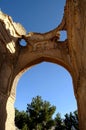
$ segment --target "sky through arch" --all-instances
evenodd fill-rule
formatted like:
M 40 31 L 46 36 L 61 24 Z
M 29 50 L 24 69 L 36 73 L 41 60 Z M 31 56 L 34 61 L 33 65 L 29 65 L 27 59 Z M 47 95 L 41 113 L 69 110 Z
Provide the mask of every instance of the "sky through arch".
M 57 109 L 56 108 L 56 113 L 59 112 L 61 113 L 62 117 L 67 113 L 75 111 L 77 109 L 76 102 L 74 95 L 73 88 L 72 80 L 71 76 L 68 71 L 64 68 L 56 64 L 48 62 L 43 62 L 34 66 L 29 70 L 24 73 L 20 79 L 20 80 L 17 87 L 17 95 L 16 99 L 15 106 L 16 107 L 20 110 L 26 110 L 27 104 L 28 103 L 30 103 L 33 97 L 36 97 L 38 95 L 42 96 L 43 100 L 47 100 L 48 101 L 53 105 L 55 105 Z

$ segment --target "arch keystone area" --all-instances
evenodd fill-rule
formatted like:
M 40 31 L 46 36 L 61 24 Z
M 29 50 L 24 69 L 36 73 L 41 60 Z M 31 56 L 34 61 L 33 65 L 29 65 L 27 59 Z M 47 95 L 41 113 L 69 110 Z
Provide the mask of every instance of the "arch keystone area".
M 80 130 L 86 130 L 86 107 L 85 109 L 86 103 L 86 51 L 86 0 L 66 0 L 66 3 L 64 11 L 64 15 L 61 24 L 55 29 L 49 32 L 43 34 L 39 33 L 35 33 L 33 32 L 26 34 L 26 32 L 24 28 L 18 23 L 13 22 L 12 18 L 9 16 L 0 11 L 0 105 L 0 130 L 15 130 L 14 119 L 15 111 L 14 113 L 14 108 L 15 94 L 17 81 L 22 73 L 24 71 L 28 68 L 34 65 L 44 61 L 47 61 L 59 64 L 64 67 L 69 71 L 71 75 L 73 80 L 74 92 L 77 102 L 78 111 L 79 119 L 79 124 Z M 67 38 L 64 42 L 59 40 L 60 36 L 60 31 L 61 31 L 64 30 L 67 32 Z M 20 43 L 22 39 L 23 40 L 27 43 L 23 47 Z

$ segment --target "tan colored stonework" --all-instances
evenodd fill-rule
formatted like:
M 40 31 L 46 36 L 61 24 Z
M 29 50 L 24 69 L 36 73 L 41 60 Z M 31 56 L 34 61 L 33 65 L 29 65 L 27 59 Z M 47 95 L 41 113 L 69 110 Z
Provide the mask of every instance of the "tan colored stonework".
M 73 80 L 74 90 L 75 97 L 76 97 L 79 116 L 79 124 L 80 130 L 86 130 L 86 107 L 85 109 L 86 103 L 86 57 L 85 59 L 86 53 L 86 0 L 66 0 L 66 5 L 64 11 L 64 16 L 62 21 L 60 25 L 55 29 L 49 32 L 43 34 L 37 33 L 33 33 L 33 32 L 26 34 L 25 30 L 21 25 L 14 22 L 13 22 L 12 18 L 5 14 L 1 12 L 0 13 L 0 105 L 0 130 L 15 130 L 14 121 L 14 116 L 15 114 L 14 109 L 14 105 L 16 90 L 16 85 L 19 78 L 22 74 L 25 71 L 34 65 L 44 61 L 46 61 L 58 64 L 64 67 L 69 71 L 71 75 Z M 67 31 L 67 39 L 64 41 L 59 41 L 60 34 L 59 36 L 59 32 L 63 30 Z M 20 40 L 23 39 L 27 42 L 27 45 L 24 47 L 20 45 Z

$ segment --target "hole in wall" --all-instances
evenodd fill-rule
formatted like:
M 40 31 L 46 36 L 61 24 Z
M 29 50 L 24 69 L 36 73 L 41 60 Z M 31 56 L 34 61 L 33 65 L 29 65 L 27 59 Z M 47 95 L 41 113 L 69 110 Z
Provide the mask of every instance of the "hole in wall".
M 67 31 L 60 31 L 60 37 L 59 41 L 65 41 L 67 38 Z
M 27 42 L 23 39 L 21 39 L 19 43 L 20 46 L 25 47 L 27 46 Z

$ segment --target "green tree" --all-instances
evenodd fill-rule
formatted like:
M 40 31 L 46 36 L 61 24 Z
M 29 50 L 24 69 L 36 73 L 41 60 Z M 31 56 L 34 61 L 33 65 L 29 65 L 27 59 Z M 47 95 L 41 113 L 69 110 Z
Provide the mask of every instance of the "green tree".
M 73 124 L 76 130 L 79 130 L 79 124 L 78 115 L 78 111 L 74 111 L 74 119 Z
M 42 96 L 38 96 L 34 98 L 33 97 L 31 104 L 27 104 L 27 111 L 29 119 L 28 124 L 28 128 L 29 126 L 30 130 L 34 129 L 37 130 L 42 130 L 43 128 L 43 130 L 47 129 L 47 130 L 51 128 L 54 123 L 53 118 L 52 120 L 52 115 L 53 115 L 56 109 L 56 107 L 55 106 L 51 106 L 51 104 L 47 101 L 43 101 L 41 97 Z
M 29 130 L 27 126 L 27 124 L 25 124 L 21 130 Z
M 65 130 L 65 126 L 62 118 L 61 117 L 60 113 L 57 113 L 55 119 L 55 130 Z
M 76 110 L 74 113 L 70 112 L 70 114 L 66 114 L 65 117 L 64 122 L 66 129 L 67 130 L 71 130 L 72 126 L 73 127 L 77 130 L 79 130 L 78 116 L 78 114 Z
M 23 129 L 24 126 L 27 125 L 28 117 L 27 113 L 23 111 L 21 111 L 21 112 L 16 109 L 15 110 L 15 124 L 19 129 Z
M 22 111 L 17 111 L 19 110 L 15 109 L 15 124 L 19 129 L 24 130 L 50 130 L 53 126 L 55 129 L 56 130 L 71 130 L 73 126 L 73 128 L 77 129 L 75 130 L 79 130 L 78 119 L 78 113 L 77 111 L 71 112 L 69 113 L 71 114 L 66 114 L 64 119 L 63 120 L 58 112 L 55 118 L 56 119 L 52 119 L 52 115 L 53 115 L 56 109 L 56 107 L 55 106 L 51 106 L 51 104 L 47 101 L 42 101 L 44 100 L 40 97 L 42 96 L 38 96 L 34 98 L 33 98 L 31 103 L 29 104 L 27 104 L 27 110 L 26 112 Z
M 72 119 L 71 121 L 72 117 L 72 113 L 69 114 L 71 115 L 67 114 L 65 115 L 64 124 L 65 122 L 66 130 L 71 130 L 72 126 Z

